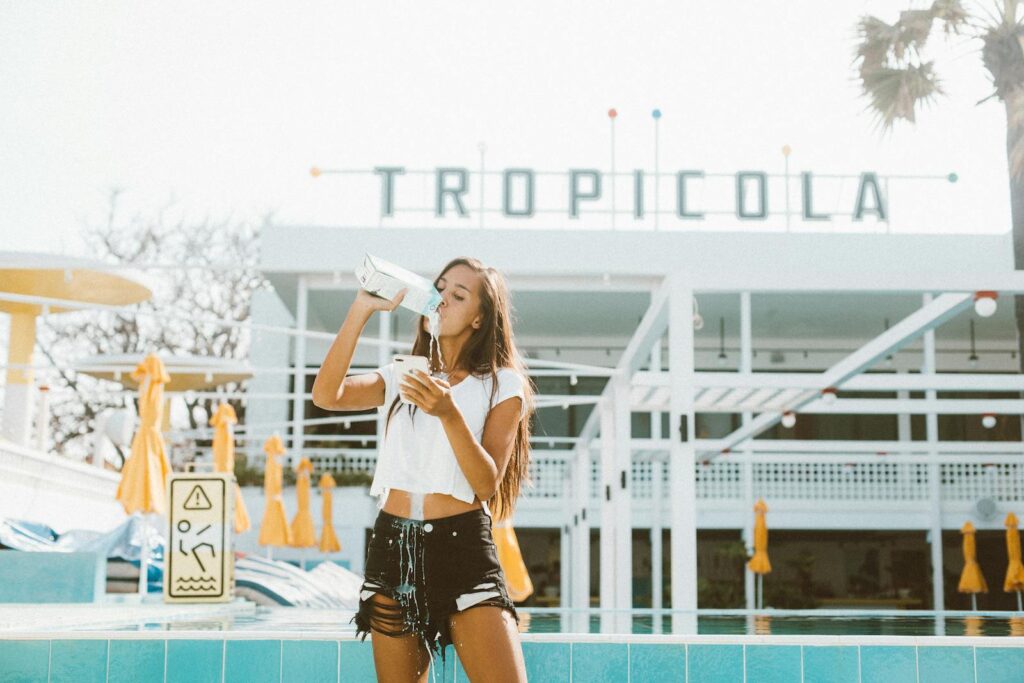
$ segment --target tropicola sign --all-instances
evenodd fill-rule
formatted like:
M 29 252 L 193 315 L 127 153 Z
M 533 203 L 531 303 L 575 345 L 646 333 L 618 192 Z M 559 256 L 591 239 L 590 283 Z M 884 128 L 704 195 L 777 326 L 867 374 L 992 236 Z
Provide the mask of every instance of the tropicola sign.
M 468 217 L 471 210 L 467 209 L 471 170 L 458 167 L 441 167 L 434 170 L 434 212 L 436 217 L 445 217 L 451 209 L 460 217 Z M 530 168 L 508 168 L 501 171 L 502 199 L 501 213 L 508 218 L 531 218 L 535 212 L 536 173 Z M 734 209 L 736 218 L 742 220 L 765 220 L 768 216 L 768 174 L 760 171 L 742 171 L 734 174 Z M 569 169 L 566 174 L 568 179 L 567 216 L 572 219 L 579 218 L 586 205 L 601 201 L 607 174 L 595 169 Z M 887 201 L 876 172 L 861 172 L 859 176 L 851 214 L 852 220 L 861 221 L 868 214 L 884 222 L 888 215 Z M 674 174 L 674 215 L 680 219 L 703 220 L 706 214 L 695 206 L 695 188 L 706 175 L 703 170 L 680 170 Z M 372 170 L 379 177 L 381 194 L 380 217 L 394 216 L 396 210 L 395 199 L 398 178 L 407 172 L 402 166 L 379 166 Z M 802 205 L 801 216 L 804 221 L 826 221 L 832 218 L 831 214 L 815 209 L 813 198 L 813 173 L 803 171 L 800 175 Z M 640 220 L 646 216 L 645 193 L 646 173 L 640 169 L 628 174 L 632 181 L 632 216 Z

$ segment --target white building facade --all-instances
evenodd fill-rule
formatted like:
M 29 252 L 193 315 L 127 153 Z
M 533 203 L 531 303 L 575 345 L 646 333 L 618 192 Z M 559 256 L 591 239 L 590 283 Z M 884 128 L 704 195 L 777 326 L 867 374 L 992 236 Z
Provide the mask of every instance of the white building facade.
M 970 520 L 981 532 L 1001 530 L 1006 512 L 1024 513 L 1024 471 L 1019 420 L 1024 408 L 1012 294 L 1024 291 L 1024 277 L 1013 270 L 1011 236 L 823 232 L 585 229 L 276 226 L 263 234 L 262 269 L 276 290 L 253 303 L 253 323 L 294 326 L 292 336 L 255 327 L 246 425 L 239 431 L 252 458 L 273 430 L 285 435 L 290 458 L 311 457 L 318 472 L 373 472 L 380 419 L 376 414 L 325 414 L 312 406 L 308 388 L 357 291 L 353 270 L 367 251 L 433 279 L 451 257 L 473 256 L 503 272 L 512 292 L 517 339 L 539 391 L 532 439 L 532 480 L 513 519 L 517 530 L 548 529 L 558 535 L 558 605 L 572 607 L 634 608 L 638 578 L 650 583 L 650 606 L 689 610 L 698 607 L 697 533 L 732 529 L 750 551 L 753 538 L 753 503 L 764 498 L 773 535 L 790 530 L 844 532 L 903 531 L 918 536 L 931 557 L 917 570 L 930 577 L 930 605 L 941 610 L 949 588 L 942 540 Z M 371 319 L 351 372 L 369 371 L 409 348 L 415 331 L 414 316 L 403 309 Z M 335 506 L 335 525 L 342 528 L 343 558 L 359 570 L 375 508 L 362 489 L 352 489 Z M 979 316 L 976 299 L 998 296 L 995 315 Z M 753 581 L 747 573 L 745 606 L 753 607 Z M 643 540 L 644 567 L 636 567 L 637 536 Z M 779 425 L 786 412 L 796 418 L 792 428 Z M 260 367 L 291 367 L 291 372 L 260 372 Z

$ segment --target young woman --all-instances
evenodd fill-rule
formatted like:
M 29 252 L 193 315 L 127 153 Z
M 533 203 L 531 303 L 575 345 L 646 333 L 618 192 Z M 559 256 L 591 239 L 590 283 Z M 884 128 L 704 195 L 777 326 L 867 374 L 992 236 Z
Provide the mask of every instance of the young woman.
M 499 272 L 470 257 L 450 261 L 433 284 L 441 293 L 439 342 L 441 358 L 434 351 L 430 375 L 421 372 L 397 386 L 393 363 L 369 373 L 347 377 L 357 339 L 374 311 L 392 311 L 401 303 L 404 291 L 392 302 L 360 290 L 319 371 L 312 390 L 314 404 L 328 410 L 350 411 L 381 407 L 388 417 L 370 494 L 380 496 L 381 506 L 368 547 L 364 581 L 356 618 L 357 634 L 371 634 L 375 666 L 380 681 L 425 681 L 433 655 L 452 642 L 470 681 L 526 681 L 525 670 L 517 626 L 518 616 L 509 595 L 491 535 L 491 507 L 499 520 L 510 515 L 527 474 L 529 455 L 529 420 L 534 408 L 534 392 L 514 342 L 507 285 Z M 421 315 L 412 353 L 430 358 L 431 341 L 427 317 Z

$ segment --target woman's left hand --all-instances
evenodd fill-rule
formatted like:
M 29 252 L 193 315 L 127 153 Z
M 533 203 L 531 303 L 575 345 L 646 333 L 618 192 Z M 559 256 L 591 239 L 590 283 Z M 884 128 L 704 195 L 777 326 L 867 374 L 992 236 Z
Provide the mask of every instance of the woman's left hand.
M 448 382 L 431 376 L 419 370 L 413 370 L 402 383 L 400 387 L 401 395 L 428 414 L 439 418 L 444 417 L 457 409 L 451 397 L 451 388 Z

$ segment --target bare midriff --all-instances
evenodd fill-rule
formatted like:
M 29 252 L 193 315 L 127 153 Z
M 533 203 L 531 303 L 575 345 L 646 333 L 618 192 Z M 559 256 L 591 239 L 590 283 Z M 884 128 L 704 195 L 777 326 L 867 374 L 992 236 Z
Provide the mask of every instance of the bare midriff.
M 450 495 L 441 493 L 423 494 L 423 518 L 429 520 L 456 515 L 483 507 L 477 498 L 473 503 L 467 503 Z M 407 518 L 411 517 L 412 501 L 412 494 L 403 490 L 391 489 L 381 510 L 399 517 Z

